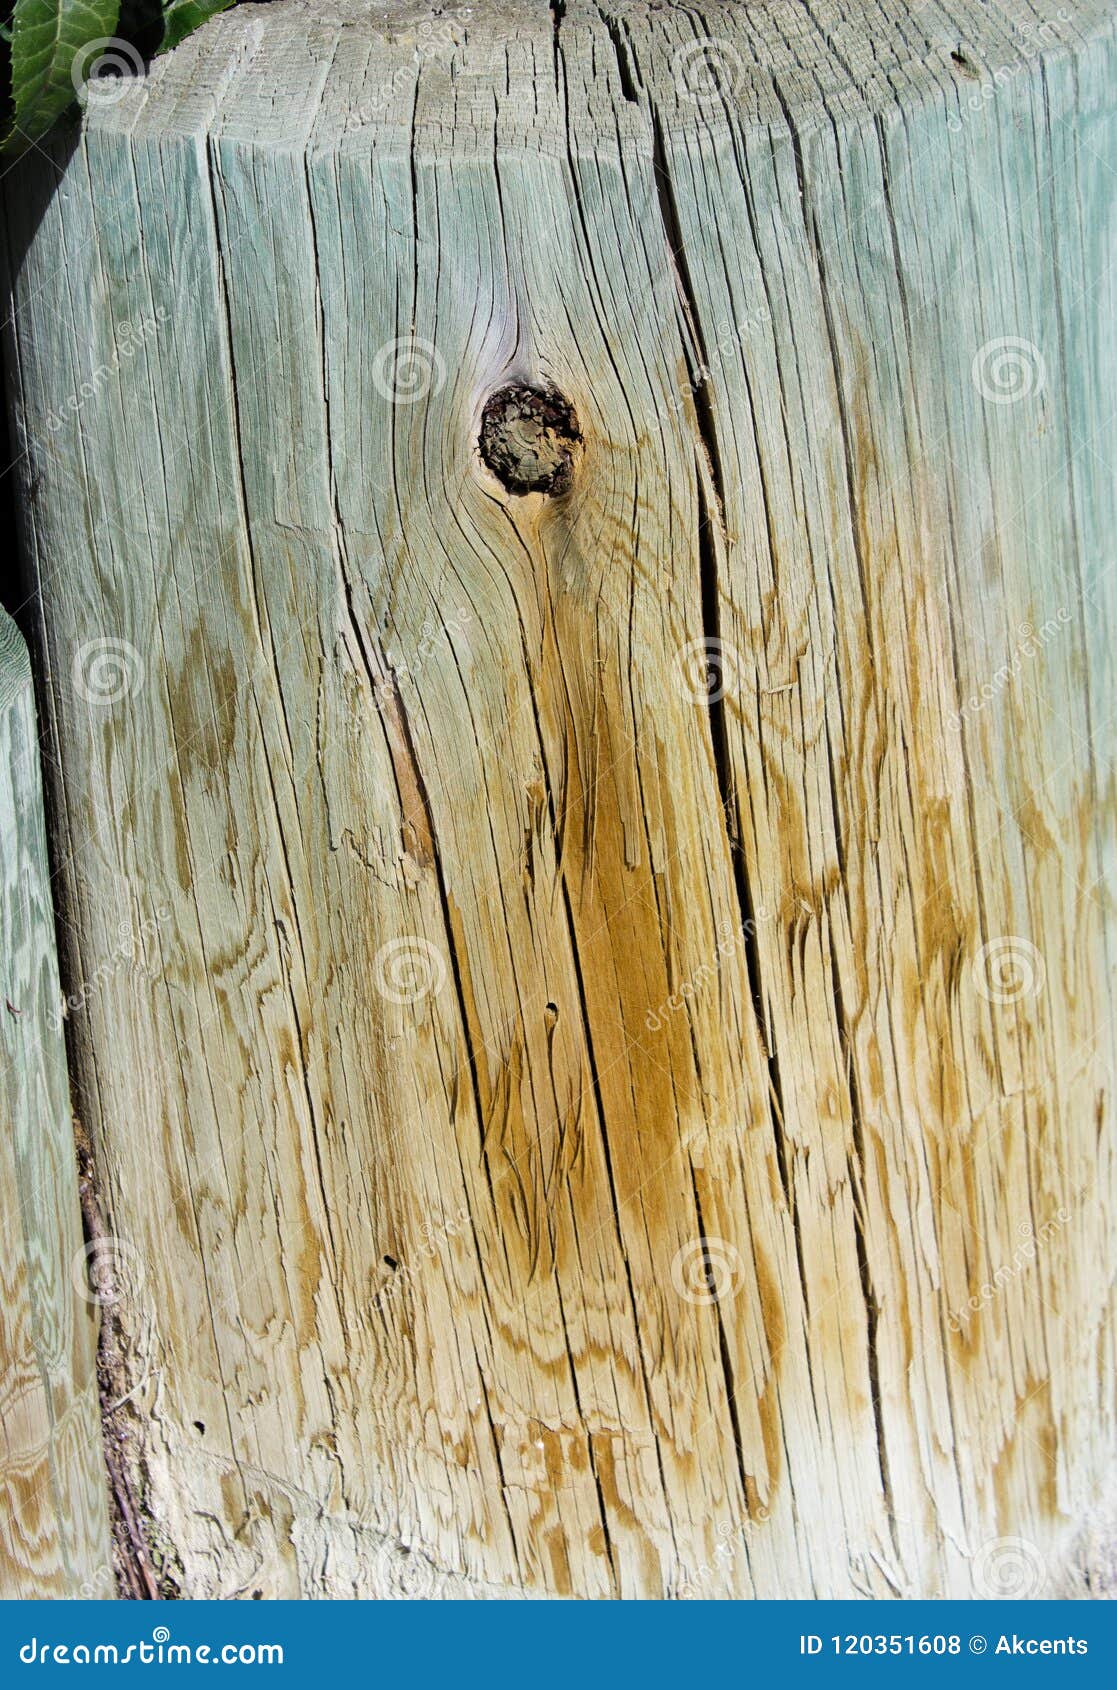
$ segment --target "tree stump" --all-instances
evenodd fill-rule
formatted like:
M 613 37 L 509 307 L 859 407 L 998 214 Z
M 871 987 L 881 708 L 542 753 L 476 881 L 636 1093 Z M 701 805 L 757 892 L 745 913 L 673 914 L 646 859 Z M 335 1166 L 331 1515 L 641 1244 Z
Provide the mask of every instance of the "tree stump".
M 135 1268 L 117 1312 L 119 1374 L 151 1554 L 165 1589 L 203 1595 L 937 1596 L 1097 1591 L 1106 1557 L 1096 1538 L 1114 1457 L 1114 622 L 1117 59 L 1110 5 L 1067 1 L 693 6 L 482 1 L 468 8 L 285 1 L 237 6 L 113 98 L 90 99 L 80 138 L 10 190 L 14 416 L 34 482 L 26 547 L 58 768 L 52 773 L 75 1077 L 110 1228 Z
M 110 1597 L 114 1586 L 95 1361 L 97 1292 L 89 1270 L 97 1271 L 82 1237 L 67 1078 L 51 891 L 47 862 L 36 719 L 27 649 L 10 618 L 0 610 L 0 1208 L 0 1403 L 3 1443 L 0 1465 L 0 1598 Z

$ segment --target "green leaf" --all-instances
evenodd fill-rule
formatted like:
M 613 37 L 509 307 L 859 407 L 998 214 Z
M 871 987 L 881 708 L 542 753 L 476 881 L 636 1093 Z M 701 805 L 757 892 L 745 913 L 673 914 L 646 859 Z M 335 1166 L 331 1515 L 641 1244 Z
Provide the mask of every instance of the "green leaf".
M 13 123 L 4 147 L 18 151 L 43 135 L 59 115 L 73 103 L 83 84 L 83 71 L 97 55 L 86 51 L 92 43 L 110 41 L 125 54 L 134 51 L 113 40 L 121 0 L 17 0 L 13 13 L 11 50 Z
M 83 91 L 90 71 L 102 55 L 119 66 L 123 74 L 140 72 L 145 55 L 170 49 L 236 0 L 17 0 L 11 17 L 12 125 L 3 143 L 3 151 L 17 152 L 39 139 Z M 110 83 L 102 91 L 110 98 Z
M 235 0 L 165 0 L 164 7 L 165 28 L 159 51 L 170 50 L 210 18 L 228 8 Z

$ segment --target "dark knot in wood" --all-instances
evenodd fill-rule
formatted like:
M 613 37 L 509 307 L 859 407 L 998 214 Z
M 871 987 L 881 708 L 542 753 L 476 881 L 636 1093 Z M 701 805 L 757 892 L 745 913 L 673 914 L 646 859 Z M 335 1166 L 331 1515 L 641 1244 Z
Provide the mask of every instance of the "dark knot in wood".
M 507 490 L 518 495 L 533 492 L 555 495 L 566 493 L 572 484 L 577 449 L 582 439 L 574 409 L 557 391 L 536 389 L 521 383 L 513 383 L 496 390 L 486 402 L 482 415 L 480 449 L 483 461 Z

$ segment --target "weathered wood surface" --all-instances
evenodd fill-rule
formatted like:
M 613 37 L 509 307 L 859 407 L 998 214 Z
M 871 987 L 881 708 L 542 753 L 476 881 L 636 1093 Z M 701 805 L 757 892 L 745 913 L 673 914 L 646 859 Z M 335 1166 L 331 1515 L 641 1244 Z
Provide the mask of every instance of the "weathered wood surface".
M 1042 1595 L 1084 1565 L 1114 1459 L 1114 595 L 1117 56 L 1109 4 L 1025 4 L 475 5 L 466 11 L 281 3 L 229 13 L 88 119 L 58 191 L 34 159 L 9 197 L 17 428 L 37 485 L 29 550 L 50 687 L 70 980 L 97 980 L 71 1015 L 79 1081 L 110 1223 L 142 1269 L 118 1313 L 152 1544 L 167 1584 L 190 1594 Z M 569 493 L 508 495 L 476 450 L 485 400 L 510 379 L 552 384 L 573 403 L 585 441 Z
M 27 650 L 12 620 L 0 609 L 0 1239 L 0 1597 L 111 1597 L 113 1583 L 95 1365 L 95 1302 L 83 1292 L 86 1282 L 64 1044 L 59 1013 L 61 999 L 45 842 L 36 718 Z

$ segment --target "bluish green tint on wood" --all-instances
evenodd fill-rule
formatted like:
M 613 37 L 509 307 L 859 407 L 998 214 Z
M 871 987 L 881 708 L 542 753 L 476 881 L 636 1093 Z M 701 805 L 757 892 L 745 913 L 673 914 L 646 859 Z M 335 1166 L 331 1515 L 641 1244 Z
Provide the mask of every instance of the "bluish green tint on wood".
M 84 1288 L 86 1283 L 54 927 L 47 861 L 35 707 L 27 650 L 12 620 L 0 610 L 0 1415 L 0 1598 L 111 1597 L 113 1580 L 95 1369 L 96 1305 Z

